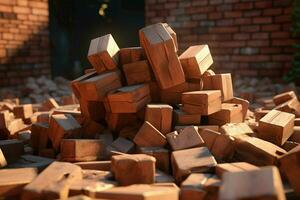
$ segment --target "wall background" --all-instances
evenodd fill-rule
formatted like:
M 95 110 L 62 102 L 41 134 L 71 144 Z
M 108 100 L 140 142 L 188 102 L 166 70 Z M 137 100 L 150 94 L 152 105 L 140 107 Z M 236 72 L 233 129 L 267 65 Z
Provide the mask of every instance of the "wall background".
M 208 44 L 210 48 L 214 61 L 213 69 L 220 72 L 230 72 L 234 75 L 249 76 L 268 76 L 277 79 L 282 79 L 283 74 L 290 68 L 293 57 L 293 50 L 292 45 L 294 41 L 291 35 L 291 17 L 293 0 L 187 0 L 183 1 L 177 0 L 146 0 L 146 7 L 145 12 L 146 20 L 146 24 L 150 24 L 158 22 L 167 22 L 176 31 L 181 52 L 191 45 L 202 44 Z
M 230 72 L 234 75 L 249 76 L 266 76 L 280 80 L 291 66 L 294 50 L 292 46 L 295 42 L 291 35 L 291 16 L 293 5 L 293 0 L 168 0 L 145 0 L 145 12 L 142 7 L 132 8 L 126 8 L 132 0 L 112 0 L 107 11 L 108 16 L 103 19 L 99 18 L 98 13 L 99 2 L 91 1 L 95 6 L 91 8 L 90 3 L 83 7 L 80 3 L 87 1 L 56 0 L 56 2 L 65 2 L 65 7 L 59 6 L 65 13 L 71 13 L 68 19 L 72 37 L 67 35 L 67 39 L 74 42 L 64 48 L 58 45 L 64 41 L 57 30 L 52 28 L 51 32 L 52 38 L 49 37 L 49 17 L 48 0 L 0 0 L 0 86 L 21 84 L 27 76 L 51 75 L 63 75 L 71 77 L 68 73 L 72 71 L 74 60 L 82 61 L 82 66 L 88 65 L 85 57 L 90 39 L 108 31 L 113 33 L 122 48 L 130 45 L 123 41 L 132 41 L 125 38 L 135 38 L 144 21 L 148 24 L 159 22 L 168 22 L 176 32 L 178 37 L 180 52 L 184 51 L 189 45 L 208 44 L 214 59 L 213 69 L 219 72 Z M 59 19 L 50 8 L 52 23 Z M 82 28 L 82 24 L 88 24 L 88 27 L 97 27 L 92 30 Z M 124 33 L 122 25 L 126 25 L 128 31 Z M 67 59 L 64 65 L 59 63 Z M 85 7 L 92 9 L 83 11 Z M 81 34 L 86 32 L 87 37 Z M 79 26 L 80 32 L 75 28 Z M 112 25 L 107 25 L 106 20 Z M 77 20 L 74 16 L 80 16 Z M 62 52 L 53 51 L 58 49 Z M 52 49 L 50 49 L 50 39 Z M 64 55 L 62 51 L 69 55 Z
M 49 48 L 48 13 L 48 0 L 0 0 L 0 85 L 14 85 L 22 83 L 27 76 L 50 75 L 50 52 Z

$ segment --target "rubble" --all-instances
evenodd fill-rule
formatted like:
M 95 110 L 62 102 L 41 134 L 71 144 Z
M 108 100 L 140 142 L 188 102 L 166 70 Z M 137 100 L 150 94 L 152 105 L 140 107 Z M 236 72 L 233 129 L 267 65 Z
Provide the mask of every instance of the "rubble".
M 141 29 L 139 33 L 141 47 L 119 48 L 111 34 L 92 39 L 87 57 L 93 68 L 86 70 L 85 74 L 70 82 L 60 79 L 52 81 L 44 77 L 37 79 L 29 78 L 24 86 L 14 94 L 1 91 L 0 115 L 0 199 L 96 199 L 166 199 L 170 200 L 215 199 L 259 199 L 268 198 L 284 200 L 292 194 L 299 195 L 299 178 L 300 107 L 297 88 L 291 86 L 273 85 L 271 81 L 266 79 L 240 79 L 225 73 L 219 74 L 212 71 L 213 59 L 207 44 L 192 46 L 178 56 L 178 47 L 176 34 L 167 23 L 158 23 Z

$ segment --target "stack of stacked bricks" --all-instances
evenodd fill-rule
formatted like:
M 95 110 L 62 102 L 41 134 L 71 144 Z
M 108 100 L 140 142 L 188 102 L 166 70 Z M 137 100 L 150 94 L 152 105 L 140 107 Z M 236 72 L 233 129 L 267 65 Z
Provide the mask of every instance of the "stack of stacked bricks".
M 293 6 L 293 0 L 262 0 L 258 1 L 230 0 L 203 0 L 199 1 L 195 0 L 182 1 L 176 0 L 147 0 L 146 3 L 145 15 L 147 24 L 156 23 L 162 21 L 169 23 L 175 30 L 178 36 L 180 50 L 184 50 L 191 45 L 204 42 L 209 45 L 219 72 L 230 72 L 234 75 L 249 76 L 268 76 L 280 80 L 282 76 L 291 66 L 293 58 L 293 50 L 292 46 L 295 42 L 292 36 L 291 30 Z
M 285 200 L 286 196 L 297 198 L 300 194 L 300 163 L 298 162 L 300 154 L 300 103 L 294 91 L 289 91 L 279 94 L 264 101 L 264 106 L 254 111 L 249 111 L 249 102 L 233 95 L 231 73 L 216 73 L 209 68 L 213 65 L 213 57 L 207 44 L 190 46 L 182 53 L 178 53 L 178 42 L 176 32 L 166 23 L 158 23 L 139 29 L 140 47 L 119 48 L 111 33 L 91 40 L 87 58 L 92 66 L 85 74 L 72 81 L 71 86 L 76 99 L 71 96 L 65 97 L 62 106 L 51 98 L 39 105 L 26 104 L 21 106 L 17 99 L 6 99 L 0 103 L 0 153 L 0 196 L 9 199 L 72 199 L 163 200 L 194 200 L 216 199 L 223 200 L 246 199 L 272 199 Z
M 29 76 L 50 75 L 50 58 L 49 37 L 48 22 L 49 24 L 48 0 L 1 0 L 0 3 L 0 85 L 14 85 L 23 83 L 25 78 Z

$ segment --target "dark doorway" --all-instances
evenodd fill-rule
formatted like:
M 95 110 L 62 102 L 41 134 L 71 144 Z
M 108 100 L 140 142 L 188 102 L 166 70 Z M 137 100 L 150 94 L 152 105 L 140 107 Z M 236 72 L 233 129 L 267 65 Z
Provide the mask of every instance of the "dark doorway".
M 89 45 L 91 39 L 104 35 L 104 34 L 111 33 L 119 46 L 120 47 L 139 46 L 138 35 L 138 30 L 144 26 L 144 0 L 49 0 L 50 18 L 51 45 L 52 63 L 52 76 L 63 76 L 71 79 L 80 75 L 84 69 L 90 66 L 86 57 Z

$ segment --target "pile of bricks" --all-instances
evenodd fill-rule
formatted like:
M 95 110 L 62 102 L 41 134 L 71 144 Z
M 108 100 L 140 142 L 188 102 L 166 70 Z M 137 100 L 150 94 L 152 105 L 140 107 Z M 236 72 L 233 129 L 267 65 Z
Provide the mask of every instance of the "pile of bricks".
M 178 57 L 178 51 L 176 34 L 168 24 L 158 23 L 141 29 L 139 33 L 141 47 L 119 48 L 110 34 L 91 40 L 88 59 L 93 67 L 82 76 L 72 81 L 71 86 L 79 104 L 72 98 L 66 98 L 65 105 L 60 105 L 51 98 L 39 105 L 18 105 L 17 99 L 7 99 L 1 103 L 0 121 L 1 129 L 0 152 L 0 178 L 0 197 L 26 199 L 116 199 L 120 200 L 153 199 L 183 200 L 204 199 L 277 199 L 296 198 L 300 193 L 300 165 L 298 160 L 300 155 L 300 104 L 294 91 L 285 92 L 263 102 L 265 106 L 250 112 L 249 101 L 233 96 L 231 74 L 216 74 L 208 68 L 214 63 L 207 45 L 191 46 Z

